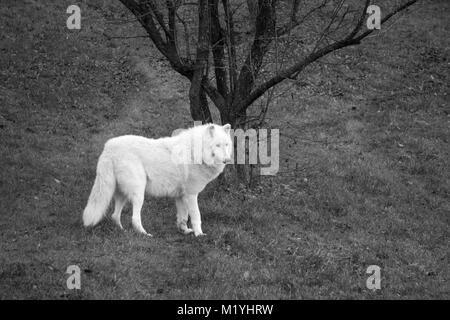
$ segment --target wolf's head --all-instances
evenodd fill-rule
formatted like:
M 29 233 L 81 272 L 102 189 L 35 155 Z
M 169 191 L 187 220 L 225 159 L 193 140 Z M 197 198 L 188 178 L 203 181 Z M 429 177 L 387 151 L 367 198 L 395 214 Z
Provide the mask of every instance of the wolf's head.
M 231 162 L 232 146 L 232 141 L 230 136 L 230 132 L 231 126 L 228 124 L 221 126 L 214 124 L 208 124 L 205 129 L 203 140 L 203 160 L 206 164 L 211 165 L 216 164 L 226 164 Z

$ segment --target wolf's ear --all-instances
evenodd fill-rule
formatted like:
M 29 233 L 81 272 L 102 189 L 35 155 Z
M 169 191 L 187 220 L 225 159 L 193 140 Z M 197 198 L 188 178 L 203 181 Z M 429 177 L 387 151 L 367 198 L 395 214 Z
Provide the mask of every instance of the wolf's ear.
M 209 125 L 207 129 L 207 130 L 211 137 L 215 136 L 214 135 L 215 128 L 214 125 Z
M 227 134 L 229 134 L 231 127 L 231 125 L 229 124 L 225 124 L 223 127 L 223 128 Z

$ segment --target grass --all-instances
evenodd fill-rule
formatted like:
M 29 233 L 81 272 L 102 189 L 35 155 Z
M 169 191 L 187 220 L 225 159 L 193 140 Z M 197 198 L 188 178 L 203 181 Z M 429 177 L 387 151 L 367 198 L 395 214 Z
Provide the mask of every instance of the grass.
M 419 5 L 390 29 L 356 47 L 347 49 L 308 69 L 302 84 L 278 98 L 270 113 L 271 125 L 280 129 L 280 175 L 264 178 L 254 190 L 209 186 L 199 197 L 206 237 L 198 239 L 181 235 L 175 229 L 175 205 L 168 199 L 147 199 L 143 211 L 143 225 L 155 236 L 150 240 L 131 231 L 129 207 L 123 215 L 125 232 L 119 231 L 108 219 L 92 230 L 83 229 L 80 218 L 95 176 L 95 164 L 104 142 L 110 137 L 127 133 L 155 136 L 168 135 L 173 129 L 190 125 L 186 82 L 173 73 L 149 42 L 142 39 L 109 39 L 113 36 L 133 35 L 143 31 L 135 24 L 115 25 L 107 21 L 130 18 L 119 4 L 100 5 L 96 2 L 82 3 L 82 30 L 69 32 L 65 27 L 67 3 L 29 1 L 25 4 L 10 1 L 1 7 L 0 88 L 0 166 L 0 299 L 176 299 L 325 299 L 425 299 L 450 297 L 449 278 L 450 157 L 449 139 L 450 109 L 448 96 L 450 79 L 448 4 L 444 1 L 430 1 Z M 374 292 L 366 288 L 366 268 L 373 264 L 381 266 L 382 289 Z M 67 266 L 76 264 L 82 269 L 81 290 L 71 291 L 66 288 Z

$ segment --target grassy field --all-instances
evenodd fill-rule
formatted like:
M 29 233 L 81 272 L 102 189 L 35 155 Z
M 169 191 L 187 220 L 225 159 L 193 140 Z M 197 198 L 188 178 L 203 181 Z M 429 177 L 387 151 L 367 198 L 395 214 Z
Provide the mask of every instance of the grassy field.
M 157 137 L 170 134 L 174 128 L 191 126 L 187 96 L 188 84 L 169 68 L 147 39 L 118 39 L 113 37 L 145 34 L 136 24 L 116 24 L 118 20 L 132 18 L 117 2 L 101 6 L 104 1 L 82 1 L 82 27 L 80 31 L 66 29 L 66 9 L 72 1 L 9 1 L 0 6 L 0 251 L 0 298 L 29 299 L 123 299 L 253 299 L 257 298 L 280 299 L 377 299 L 450 298 L 449 245 L 450 199 L 450 30 L 448 1 L 428 1 L 416 6 L 388 30 L 383 30 L 360 46 L 344 50 L 309 68 L 301 82 L 276 100 L 269 114 L 272 127 L 280 128 L 280 174 L 274 177 L 263 177 L 260 186 L 251 190 L 211 185 L 199 197 L 206 237 L 196 238 L 179 234 L 175 226 L 175 205 L 168 199 L 147 199 L 143 209 L 143 224 L 155 238 L 140 236 L 131 230 L 129 207 L 123 214 L 124 232 L 118 231 L 109 218 L 92 230 L 82 228 L 81 216 L 95 176 L 96 161 L 104 142 L 112 136 L 128 133 Z M 70 265 L 77 265 L 82 269 L 81 290 L 67 290 L 65 269 Z M 377 264 L 381 269 L 381 289 L 373 292 L 366 288 L 366 267 Z

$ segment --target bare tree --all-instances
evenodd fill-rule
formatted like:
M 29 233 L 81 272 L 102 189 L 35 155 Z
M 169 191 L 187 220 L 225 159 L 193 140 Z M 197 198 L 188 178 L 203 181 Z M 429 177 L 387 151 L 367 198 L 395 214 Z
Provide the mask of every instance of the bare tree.
M 374 31 L 366 28 L 367 10 L 371 1 L 349 0 L 174 0 L 159 1 L 144 0 L 120 0 L 135 16 L 160 52 L 166 57 L 173 69 L 191 81 L 189 95 L 191 115 L 193 119 L 209 123 L 212 119 L 207 96 L 219 111 L 222 123 L 231 123 L 234 129 L 246 127 L 252 121 L 259 123 L 264 120 L 267 107 L 255 117 L 247 114 L 251 105 L 278 84 L 288 79 L 296 79 L 308 65 L 337 50 L 350 46 L 357 45 Z M 376 4 L 381 7 L 383 13 L 381 24 L 388 22 L 391 18 L 408 8 L 418 0 L 379 0 Z

